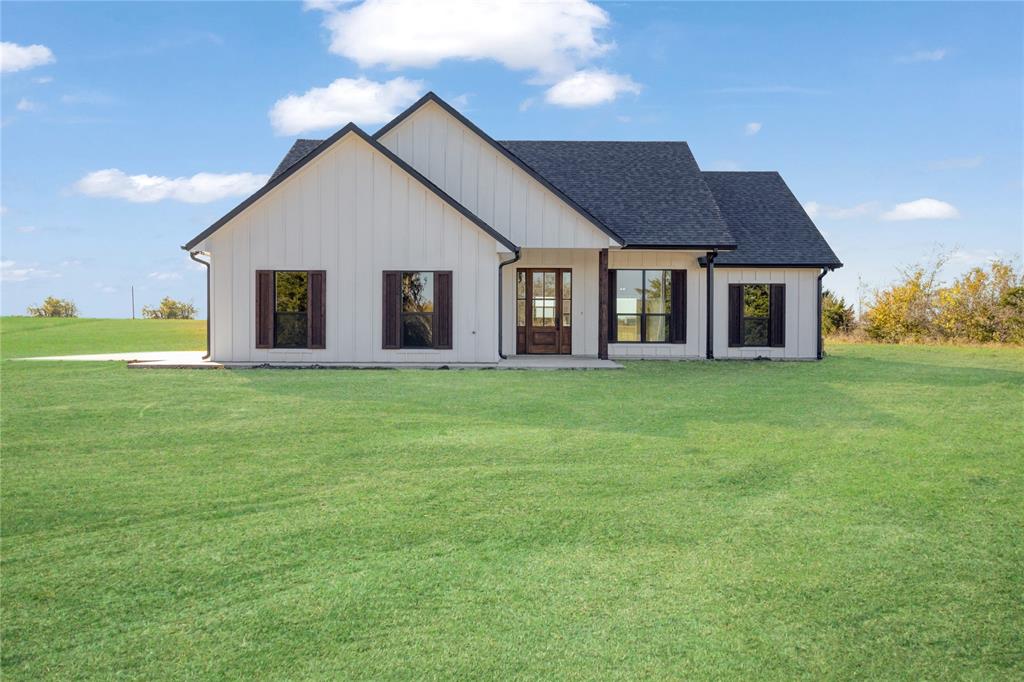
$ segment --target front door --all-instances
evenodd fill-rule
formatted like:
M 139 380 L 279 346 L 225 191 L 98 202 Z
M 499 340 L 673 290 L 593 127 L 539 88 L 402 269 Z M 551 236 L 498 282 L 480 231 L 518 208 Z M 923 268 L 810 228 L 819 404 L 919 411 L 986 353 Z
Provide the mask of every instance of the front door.
M 572 318 L 572 274 L 570 269 L 519 269 L 517 273 L 517 354 L 571 354 Z

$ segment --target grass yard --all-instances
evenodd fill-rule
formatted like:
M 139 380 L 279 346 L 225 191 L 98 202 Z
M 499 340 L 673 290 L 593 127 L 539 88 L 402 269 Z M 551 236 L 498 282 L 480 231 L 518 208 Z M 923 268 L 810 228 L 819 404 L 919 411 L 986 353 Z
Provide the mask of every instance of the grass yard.
M 119 363 L 2 362 L 2 669 L 4 680 L 134 677 L 305 678 L 780 678 L 1021 679 L 1024 664 L 1024 351 L 1011 349 L 837 345 L 823 363 L 633 363 L 616 372 L 129 370 Z M 38 321 L 5 318 L 1 326 L 4 356 L 202 347 L 202 324 L 112 321 Z

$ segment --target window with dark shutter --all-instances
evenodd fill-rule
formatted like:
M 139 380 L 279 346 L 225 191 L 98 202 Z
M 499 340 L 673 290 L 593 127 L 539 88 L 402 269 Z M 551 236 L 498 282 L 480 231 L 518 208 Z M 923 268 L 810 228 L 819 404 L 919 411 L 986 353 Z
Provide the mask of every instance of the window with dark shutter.
M 672 270 L 671 275 L 671 311 L 670 315 L 671 325 L 670 343 L 686 344 L 686 270 Z
M 382 349 L 395 349 L 400 348 L 400 320 L 401 298 L 401 284 L 402 272 L 387 271 L 383 273 L 382 330 Z
M 785 347 L 785 284 L 772 284 L 770 294 L 769 333 L 769 345 L 773 347 Z
M 308 308 L 308 347 L 312 349 L 326 349 L 326 338 L 325 271 L 309 271 L 308 276 L 309 301 Z
M 439 271 L 434 273 L 435 298 L 434 313 L 434 347 L 440 349 L 452 349 L 452 310 L 453 306 L 452 275 L 451 271 Z
M 729 346 L 734 347 L 783 347 L 785 343 L 784 333 L 785 321 L 784 301 L 785 295 L 785 284 L 761 284 L 729 284 Z
M 256 309 L 255 314 L 255 348 L 271 348 L 273 344 L 273 326 L 274 308 L 273 271 L 256 271 L 255 300 Z

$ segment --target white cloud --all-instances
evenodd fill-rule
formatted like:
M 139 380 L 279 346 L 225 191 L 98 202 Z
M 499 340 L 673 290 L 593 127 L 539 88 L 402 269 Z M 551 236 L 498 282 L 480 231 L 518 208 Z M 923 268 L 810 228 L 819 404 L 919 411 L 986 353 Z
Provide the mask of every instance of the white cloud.
M 67 94 L 61 95 L 61 102 L 65 104 L 72 105 L 84 104 L 87 105 L 109 105 L 117 102 L 116 98 L 108 94 L 96 91 L 81 91 Z
M 326 12 L 324 24 L 331 34 L 330 51 L 353 60 L 363 67 L 382 65 L 394 69 L 406 67 L 432 67 L 447 59 L 493 60 L 512 70 L 534 70 L 552 81 L 611 49 L 614 44 L 600 40 L 598 33 L 610 24 L 607 11 L 586 0 L 565 0 L 558 2 L 539 2 L 528 0 L 368 0 L 357 5 L 319 1 L 307 3 L 307 8 Z
M 14 260 L 4 260 L 0 262 L 0 280 L 12 282 L 17 281 L 25 281 L 35 279 L 42 279 L 59 278 L 61 274 L 50 271 L 36 268 L 34 264 L 27 265 L 23 264 L 19 266 Z
M 996 260 L 1005 260 L 1007 256 L 1006 252 L 999 250 L 967 249 L 956 249 L 949 254 L 947 265 L 962 268 L 983 267 Z
M 469 93 L 463 93 L 452 98 L 449 102 L 451 105 L 457 109 L 465 109 L 469 104 L 469 100 L 471 96 Z
M 161 176 L 128 175 L 117 168 L 95 171 L 88 174 L 74 184 L 78 192 L 89 196 L 119 198 L 134 202 L 152 202 L 168 199 L 189 203 L 206 203 L 233 196 L 244 196 L 254 192 L 265 184 L 269 176 L 250 173 L 222 174 L 208 173 L 198 173 L 190 177 L 169 178 Z
M 37 228 L 34 226 L 21 226 L 16 228 L 17 231 L 21 233 L 28 234 L 34 232 Z
M 269 113 L 270 120 L 276 132 L 282 135 L 292 135 L 304 132 L 339 127 L 349 122 L 373 124 L 389 121 L 420 96 L 425 87 L 423 82 L 400 77 L 384 82 L 377 82 L 361 77 L 356 79 L 340 78 L 326 87 L 313 88 L 301 95 L 291 95 L 277 101 Z
M 33 82 L 37 84 L 48 84 L 54 81 L 53 76 L 41 76 L 39 77 L 33 78 Z
M 524 112 L 528 110 L 533 107 L 536 102 L 536 99 L 532 97 L 529 97 L 520 102 L 518 109 L 520 112 Z
M 170 280 L 178 280 L 182 278 L 182 274 L 175 272 L 158 272 L 152 272 L 148 274 L 149 278 L 163 281 Z
M 867 215 L 873 212 L 877 206 L 876 202 L 867 202 L 848 207 L 840 207 L 823 204 L 815 201 L 811 201 L 804 204 L 804 208 L 809 217 L 813 219 L 820 218 L 839 220 L 854 218 Z
M 758 122 L 750 122 L 745 125 L 744 130 L 745 134 L 749 136 L 756 135 L 763 127 L 762 123 Z
M 895 221 L 951 219 L 958 218 L 960 213 L 954 206 L 946 202 L 930 198 L 922 198 L 912 201 L 898 204 L 888 211 L 882 214 L 881 219 L 889 221 Z
M 980 156 L 957 158 L 951 158 L 935 161 L 928 164 L 929 170 L 945 170 L 968 169 L 980 167 L 984 160 L 984 156 Z
M 27 112 L 35 111 L 39 109 L 39 104 L 27 98 L 21 98 L 17 103 L 16 108 L 18 111 Z
M 902 55 L 895 58 L 896 63 L 904 63 L 935 62 L 940 61 L 945 58 L 947 54 L 947 49 L 940 49 L 930 50 L 919 50 L 907 55 Z
M 641 86 L 633 81 L 629 76 L 616 74 L 601 70 L 591 69 L 577 72 L 561 80 L 547 90 L 544 99 L 549 103 L 565 107 L 575 108 L 592 106 L 613 101 L 622 93 L 638 94 L 641 90 Z
M 54 54 L 49 48 L 43 45 L 36 44 L 24 46 L 11 42 L 1 42 L 0 47 L 0 72 L 12 72 L 29 69 L 56 61 Z

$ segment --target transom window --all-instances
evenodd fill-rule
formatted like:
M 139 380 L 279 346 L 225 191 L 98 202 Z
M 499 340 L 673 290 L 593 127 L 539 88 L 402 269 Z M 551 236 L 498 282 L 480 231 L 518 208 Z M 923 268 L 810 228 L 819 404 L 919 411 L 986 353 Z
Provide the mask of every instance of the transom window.
M 748 284 L 743 286 L 741 332 L 742 344 L 746 346 L 769 346 L 770 297 L 770 284 Z
M 671 285 L 671 270 L 617 270 L 615 280 L 616 287 L 615 298 L 615 341 L 621 343 L 664 343 L 670 341 Z
M 308 339 L 308 314 L 309 302 L 308 271 L 275 271 L 274 276 L 274 338 L 273 347 L 278 348 L 306 348 Z
M 434 348 L 433 332 L 434 326 L 434 272 L 403 272 L 401 283 L 401 347 L 406 348 Z

